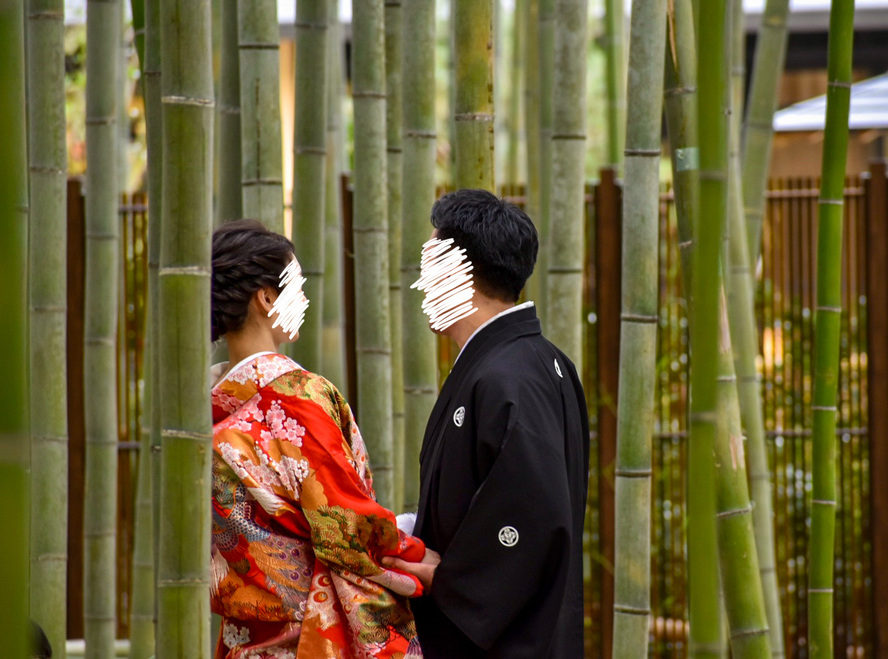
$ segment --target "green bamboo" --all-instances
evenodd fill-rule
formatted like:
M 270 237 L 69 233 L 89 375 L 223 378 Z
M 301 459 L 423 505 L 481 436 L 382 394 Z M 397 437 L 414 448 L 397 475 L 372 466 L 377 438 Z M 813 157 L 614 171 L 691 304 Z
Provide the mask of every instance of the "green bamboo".
M 540 69 L 539 0 L 519 0 L 518 6 L 523 14 L 522 23 L 525 29 L 523 56 L 523 69 L 522 88 L 524 97 L 523 110 L 525 141 L 526 175 L 526 211 L 539 230 L 541 217 L 540 207 L 541 187 L 541 159 L 540 146 L 541 142 L 540 109 Z M 542 292 L 541 288 L 544 275 L 542 262 L 538 264 L 526 286 L 527 299 L 536 301 L 539 306 L 543 304 Z
M 392 462 L 394 495 L 392 505 L 395 510 L 402 509 L 404 498 L 405 457 L 404 451 L 405 431 L 405 402 L 403 364 L 402 289 L 400 260 L 402 249 L 402 223 L 398 220 L 402 215 L 403 163 L 402 140 L 403 111 L 402 102 L 402 2 L 395 0 L 386 0 L 385 6 L 386 123 L 387 164 L 388 234 L 389 282 L 392 389 L 393 458 Z
M 435 198 L 435 151 L 436 147 L 435 116 L 435 16 L 433 3 L 422 0 L 403 0 L 403 33 L 411 35 L 414 47 L 402 51 L 403 65 L 403 182 L 402 217 L 402 251 L 400 257 L 403 294 L 403 352 L 410 357 L 404 361 L 405 445 L 404 508 L 415 511 L 419 497 L 419 453 L 426 423 L 431 413 L 437 392 L 436 379 L 436 340 L 421 309 L 419 293 L 408 287 L 419 278 L 421 247 L 432 231 L 427 217 Z
M 145 52 L 145 0 L 130 0 L 131 20 L 133 31 L 133 39 L 139 61 L 140 69 L 144 72 Z
M 296 32 L 294 158 L 293 203 L 293 239 L 306 281 L 304 287 L 312 308 L 301 328 L 299 341 L 292 348 L 294 357 L 309 370 L 320 371 L 322 357 L 324 250 L 325 189 L 327 140 L 325 128 L 327 119 L 327 52 L 328 4 L 326 0 L 303 0 L 297 3 Z
M 60 648 L 58 656 L 63 656 L 66 636 L 66 600 L 58 594 L 65 591 L 67 572 L 67 501 L 68 473 L 66 347 L 66 173 L 67 167 L 65 101 L 64 5 L 62 0 L 30 0 L 27 4 L 27 39 L 28 121 L 35 130 L 29 130 L 30 189 L 29 286 L 30 325 L 31 492 L 32 518 L 45 521 L 31 527 L 30 609 L 32 619 L 42 626 L 53 648 Z
M 748 250 L 751 260 L 757 260 L 760 249 L 761 228 L 763 219 L 765 191 L 767 181 L 773 131 L 773 114 L 776 107 L 778 86 L 784 68 L 787 34 L 786 21 L 789 8 L 789 0 L 767 0 L 761 22 L 754 60 L 750 91 L 744 124 L 743 161 L 743 188 Z
M 341 177 L 343 169 L 344 152 L 342 144 L 343 47 L 338 14 L 338 0 L 327 0 L 329 25 L 327 42 L 328 52 L 327 154 L 326 158 L 325 197 L 325 268 L 324 283 L 322 373 L 340 388 L 345 388 L 344 328 L 343 321 L 342 239 Z
M 521 104 L 523 71 L 522 67 L 524 59 L 523 55 L 526 27 L 524 23 L 526 12 L 516 4 L 512 11 L 511 34 L 510 66 L 508 71 L 509 79 L 507 103 L 508 111 L 506 118 L 506 137 L 507 143 L 504 173 L 504 181 L 512 186 L 520 182 L 520 149 L 522 142 Z
M 814 383 L 812 400 L 813 422 L 812 489 L 808 592 L 808 644 L 814 659 L 833 657 L 833 577 L 836 499 L 836 413 L 842 305 L 842 257 L 844 190 L 852 68 L 854 0 L 833 0 L 831 4 L 828 51 L 828 83 L 818 220 L 817 247 Z
M 455 130 L 453 145 L 456 156 L 456 171 L 455 180 L 457 188 L 473 188 L 494 191 L 493 91 L 492 66 L 492 0 L 454 0 L 454 50 L 456 85 L 454 110 Z
M 604 17 L 605 27 L 604 42 L 606 61 L 607 116 L 607 150 L 608 166 L 620 170 L 623 160 L 623 143 L 625 131 L 626 97 L 626 71 L 623 41 L 624 37 L 625 8 L 623 0 L 604 0 Z
M 210 645 L 209 595 L 211 422 L 206 388 L 194 384 L 206 382 L 209 365 L 210 236 L 212 224 L 212 160 L 213 94 L 210 2 L 189 0 L 162 0 L 160 18 L 161 34 L 163 110 L 162 231 L 158 283 L 162 321 L 159 339 L 162 455 L 161 459 L 160 500 L 165 522 L 160 529 L 157 581 L 158 621 L 156 643 L 158 657 L 208 657 Z
M 87 657 L 112 657 L 116 630 L 116 577 L 117 457 L 118 431 L 116 377 L 116 343 L 118 292 L 118 278 L 108 275 L 119 271 L 119 249 L 117 121 L 118 39 L 120 24 L 120 1 L 89 0 L 87 7 L 87 61 L 86 118 L 88 164 L 86 184 L 86 248 L 84 352 L 84 388 L 89 394 L 85 400 L 86 459 L 84 527 L 84 634 Z
M 27 264 L 28 252 L 28 209 L 25 102 L 24 5 L 20 0 L 0 0 L 0 95 L 0 151 L 4 156 L 0 161 L 0 228 L 3 238 L 0 242 L 0 339 L 0 357 L 4 366 L 4 403 L 0 411 L 0 516 L 4 537 L 0 554 L 0 581 L 3 585 L 3 595 L 0 599 L 0 636 L 5 654 L 16 659 L 29 656 L 30 637 L 28 623 L 28 486 L 29 440 Z
M 691 290 L 693 276 L 691 264 L 695 241 L 693 231 L 697 221 L 699 198 L 699 154 L 697 130 L 697 51 L 692 6 L 690 0 L 676 0 L 668 17 L 664 102 L 670 143 L 683 286 L 686 293 Z M 723 657 L 726 646 L 720 606 L 712 605 L 720 600 L 717 539 L 715 515 L 716 507 L 710 448 L 699 442 L 691 445 L 688 459 L 687 512 L 688 578 L 689 600 L 689 657 Z
M 218 189 L 215 221 L 217 225 L 243 217 L 241 138 L 240 58 L 238 46 L 238 0 L 221 0 L 221 31 L 219 92 L 217 102 L 218 149 L 217 162 Z
M 587 0 L 557 0 L 555 12 L 554 88 L 559 91 L 553 102 L 552 149 L 552 172 L 550 206 L 550 229 L 548 234 L 547 331 L 548 337 L 568 355 L 582 372 L 583 312 L 584 209 L 585 205 L 584 170 L 586 136 Z
M 539 205 L 538 216 L 533 218 L 539 235 L 540 247 L 535 271 L 539 282 L 539 295 L 536 300 L 537 307 L 547 310 L 548 281 L 549 235 L 553 175 L 552 170 L 552 134 L 554 91 L 555 0 L 538 0 L 538 44 L 539 142 L 536 146 L 539 150 Z M 548 318 L 544 314 L 542 320 L 544 329 L 548 329 Z
M 279 31 L 276 0 L 238 0 L 238 27 L 241 123 L 242 201 L 244 216 L 260 220 L 270 229 L 279 233 L 284 233 L 280 102 Z
M 354 151 L 355 170 L 354 219 L 356 323 L 356 349 L 358 364 L 358 402 L 361 426 L 374 467 L 374 485 L 379 501 L 390 508 L 394 500 L 393 457 L 392 437 L 391 344 L 390 330 L 387 201 L 384 12 L 382 0 L 366 0 L 353 6 L 353 85 L 355 138 Z
M 736 384 L 727 318 L 721 286 L 722 281 L 719 262 L 722 234 L 727 215 L 728 125 L 731 92 L 728 81 L 731 23 L 727 0 L 715 0 L 700 4 L 697 26 L 699 52 L 707 54 L 698 61 L 698 135 L 700 139 L 700 208 L 694 235 L 696 242 L 692 257 L 693 269 L 691 317 L 691 451 L 706 449 L 707 455 L 701 459 L 697 475 L 688 475 L 693 481 L 714 466 L 720 574 L 730 633 L 732 654 L 735 658 L 770 656 L 767 620 L 759 575 L 746 478 L 743 439 L 739 429 L 739 413 L 736 409 Z M 719 395 L 729 395 L 733 401 L 729 407 L 719 409 Z M 730 425 L 718 428 L 719 420 Z
M 133 595 L 130 628 L 130 659 L 147 659 L 154 656 L 156 615 L 155 582 L 159 519 L 159 499 L 160 459 L 155 447 L 160 448 L 160 428 L 161 424 L 159 380 L 160 370 L 158 339 L 160 325 L 158 291 L 160 212 L 162 192 L 162 115 L 160 65 L 160 0 L 144 0 L 144 57 L 141 61 L 147 130 L 147 149 L 148 235 L 147 258 L 148 264 L 146 336 L 145 399 L 146 418 L 140 444 L 136 500 L 133 559 Z
M 651 446 L 656 349 L 658 297 L 657 284 L 658 224 L 658 181 L 666 17 L 666 0 L 652 2 L 634 2 L 630 30 L 630 68 L 634 73 L 628 85 L 629 114 L 627 121 L 623 207 L 622 282 L 622 304 L 615 483 L 615 588 L 613 656 L 621 658 L 646 657 L 650 619 L 650 568 Z
M 728 298 L 728 312 L 743 434 L 746 439 L 746 458 L 750 487 L 750 497 L 753 503 L 753 521 L 760 575 L 768 620 L 771 653 L 773 657 L 784 657 L 783 627 L 776 567 L 771 482 L 766 448 L 760 384 L 756 366 L 758 340 L 754 308 L 754 280 L 751 268 L 744 224 L 740 153 L 740 134 L 745 78 L 744 63 L 745 31 L 742 21 L 742 3 L 734 2 L 731 129 L 729 147 L 729 187 L 727 276 L 725 286 Z

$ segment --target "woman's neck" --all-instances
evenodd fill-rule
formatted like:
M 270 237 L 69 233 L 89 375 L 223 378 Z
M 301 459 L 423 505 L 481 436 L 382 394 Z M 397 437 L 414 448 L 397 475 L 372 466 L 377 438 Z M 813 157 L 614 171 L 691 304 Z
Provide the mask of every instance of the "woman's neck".
M 278 348 L 271 334 L 261 328 L 248 326 L 236 332 L 230 332 L 225 335 L 229 356 L 229 367 L 237 364 L 254 354 L 262 352 L 277 352 Z

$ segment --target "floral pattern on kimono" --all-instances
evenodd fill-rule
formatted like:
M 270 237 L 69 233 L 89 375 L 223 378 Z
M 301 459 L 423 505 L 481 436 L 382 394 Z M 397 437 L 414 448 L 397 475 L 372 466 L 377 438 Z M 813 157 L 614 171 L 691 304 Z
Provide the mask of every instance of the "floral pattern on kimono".
M 421 655 L 406 597 L 421 595 L 423 586 L 412 576 L 381 566 L 380 558 L 390 555 L 417 562 L 426 552 L 422 542 L 397 530 L 394 514 L 376 503 L 365 445 L 348 404 L 329 381 L 303 369 L 284 355 L 265 353 L 240 364 L 213 388 L 214 451 L 212 472 L 213 512 L 212 561 L 212 610 L 223 617 L 216 659 L 298 659 L 395 658 Z

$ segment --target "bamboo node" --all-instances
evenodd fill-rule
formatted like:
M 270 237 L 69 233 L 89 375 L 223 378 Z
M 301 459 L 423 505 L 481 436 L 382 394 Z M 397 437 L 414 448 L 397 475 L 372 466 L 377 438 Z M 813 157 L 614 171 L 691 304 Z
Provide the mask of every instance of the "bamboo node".
M 61 168 L 49 166 L 43 166 L 33 165 L 29 168 L 31 173 L 48 174 L 65 175 L 65 170 Z
M 661 151 L 659 148 L 655 149 L 641 149 L 625 148 L 624 151 L 624 156 L 629 157 L 660 157 Z
M 220 113 L 230 115 L 241 115 L 241 110 L 239 106 L 225 105 L 217 105 L 217 107 Z
M 64 20 L 64 13 L 55 11 L 41 11 L 39 12 L 35 12 L 28 15 L 28 19 L 39 20 Z
M 106 337 L 92 337 L 86 339 L 85 342 L 86 345 L 95 346 L 110 346 L 114 347 L 115 343 L 114 339 Z
M 714 411 L 709 411 L 705 412 L 694 412 L 689 415 L 689 419 L 692 423 L 694 422 L 707 423 L 713 424 L 717 422 L 718 418 L 718 414 Z
M 759 628 L 744 630 L 739 630 L 735 632 L 732 632 L 731 637 L 733 639 L 764 635 L 768 634 L 768 627 Z
M 828 87 L 835 87 L 849 89 L 851 88 L 852 84 L 850 81 L 834 80 L 828 82 Z
M 658 315 L 651 315 L 633 314 L 625 313 L 620 316 L 621 321 L 632 322 L 646 324 L 656 324 L 659 320 Z
M 839 314 L 841 314 L 843 308 L 839 307 L 826 305 L 819 305 L 814 309 L 818 312 L 829 312 Z
M 195 578 L 193 579 L 157 579 L 157 586 L 208 586 L 209 582 L 207 579 Z
M 747 507 L 738 508 L 730 510 L 718 512 L 715 516 L 719 519 L 725 519 L 737 516 L 745 515 L 750 514 L 752 510 L 752 506 L 745 506 Z
M 822 198 L 818 200 L 820 205 L 834 205 L 840 207 L 844 205 L 843 199 L 826 199 Z
M 747 128 L 753 128 L 770 132 L 772 129 L 772 123 L 765 121 L 747 121 Z
M 551 137 L 552 140 L 575 140 L 584 141 L 587 137 L 585 133 L 553 133 Z
M 728 383 L 736 382 L 736 376 L 732 375 L 728 375 L 724 376 L 718 376 L 717 378 L 717 382 Z
M 617 613 L 621 613 L 629 615 L 648 616 L 651 612 L 649 608 L 632 607 L 627 605 L 615 604 L 614 607 L 614 611 Z
M 696 93 L 697 89 L 695 86 L 680 86 L 678 87 L 670 88 L 664 92 L 664 97 L 668 98 L 695 93 Z
M 161 71 L 149 70 L 145 70 L 142 74 L 143 77 L 150 78 L 161 77 Z
M 834 507 L 837 506 L 837 502 L 834 500 L 812 499 L 812 504 L 814 504 Z
M 32 435 L 32 441 L 36 443 L 37 442 L 41 442 L 63 444 L 67 444 L 68 440 L 67 436 L 63 435 Z
M 372 354 L 391 355 L 391 349 L 379 348 L 357 348 L 356 352 L 364 354 Z M 377 466 L 375 469 L 376 470 L 380 469 Z
M 298 29 L 304 29 L 326 31 L 328 28 L 327 24 L 322 22 L 298 21 L 293 24 Z
M 495 117 L 494 113 L 458 113 L 454 115 L 454 121 L 494 121 Z
M 652 475 L 652 469 L 629 469 L 617 468 L 614 473 L 617 477 L 634 478 L 645 478 Z
M 31 305 L 31 311 L 38 312 L 52 313 L 61 312 L 66 312 L 68 308 L 64 305 Z
M 90 126 L 111 125 L 116 123 L 116 116 L 110 116 L 108 117 L 87 117 L 85 121 L 85 125 Z
M 436 394 L 437 392 L 436 388 L 432 387 L 404 387 L 403 391 L 405 394 L 416 395 L 421 395 Z
M 279 50 L 279 46 L 278 42 L 242 42 L 238 44 L 238 48 L 244 50 L 272 50 L 276 51 Z
M 699 176 L 701 181 L 711 181 L 722 182 L 726 181 L 726 175 L 725 171 L 721 170 L 716 171 L 710 170 L 700 170 Z
M 161 100 L 163 104 L 174 105 L 179 105 L 201 107 L 213 107 L 215 103 L 214 99 L 210 98 L 210 99 L 195 97 L 172 95 L 162 96 Z
M 354 233 L 378 233 L 386 235 L 388 234 L 387 230 L 382 228 L 374 227 L 359 227 L 355 226 L 352 229 Z
M 833 594 L 835 589 L 831 588 L 808 588 L 807 591 L 810 594 Z
M 188 275 L 209 277 L 211 273 L 208 268 L 201 266 L 184 266 L 174 267 L 161 267 L 159 271 L 159 276 Z
M 262 185 L 283 185 L 282 179 L 274 178 L 257 178 L 253 179 L 242 179 L 242 186 L 247 187 Z
M 325 147 L 300 147 L 295 147 L 294 151 L 296 155 L 300 155 L 304 154 L 311 155 L 318 155 L 325 156 L 327 155 L 327 151 Z
M 547 271 L 551 274 L 580 274 L 584 271 L 582 268 L 572 267 L 549 267 Z
M 67 561 L 67 554 L 41 554 L 36 557 L 36 561 L 39 563 L 55 562 L 66 563 Z
M 162 438 L 180 438 L 201 441 L 209 441 L 213 438 L 211 433 L 203 433 L 178 429 L 162 429 L 160 434 Z
M 760 574 L 765 574 L 776 573 L 776 566 L 768 566 L 766 567 L 762 566 L 759 570 Z
M 404 150 L 400 147 L 388 146 L 386 150 L 387 150 L 388 153 L 402 153 Z
M 404 133 L 404 137 L 409 137 L 425 139 L 436 139 L 437 135 L 436 131 L 432 130 L 405 130 Z
M 837 412 L 837 406 L 812 405 L 812 411 L 816 411 Z
M 386 99 L 388 95 L 384 92 L 370 91 L 361 91 L 355 90 L 352 94 L 353 98 L 361 98 L 382 99 Z

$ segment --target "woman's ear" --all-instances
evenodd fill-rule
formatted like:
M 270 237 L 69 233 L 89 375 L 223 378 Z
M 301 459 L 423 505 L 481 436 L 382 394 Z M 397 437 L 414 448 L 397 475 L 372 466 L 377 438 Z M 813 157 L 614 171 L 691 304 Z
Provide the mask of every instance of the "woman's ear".
M 271 310 L 278 295 L 278 292 L 273 288 L 268 286 L 258 290 L 254 293 L 253 300 L 258 306 L 259 309 L 266 317 Z

